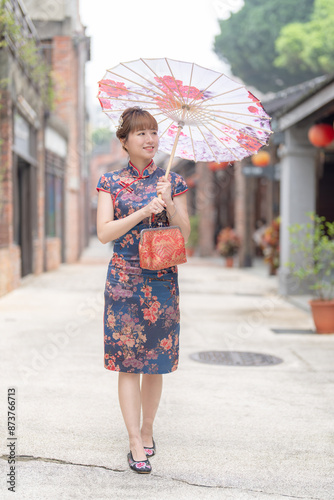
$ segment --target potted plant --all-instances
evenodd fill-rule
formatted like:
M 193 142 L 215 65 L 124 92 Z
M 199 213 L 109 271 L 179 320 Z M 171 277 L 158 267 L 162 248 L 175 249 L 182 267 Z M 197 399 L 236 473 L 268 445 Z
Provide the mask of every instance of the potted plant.
M 186 245 L 186 252 L 188 256 L 192 256 L 194 253 L 196 246 L 197 248 L 199 237 L 199 219 L 198 215 L 191 215 L 189 218 L 190 222 L 191 232 Z
M 262 234 L 262 242 L 261 244 L 264 256 L 264 260 L 269 264 L 269 275 L 275 275 L 279 266 L 279 260 L 280 256 L 279 247 L 279 239 L 280 221 L 280 217 L 274 219 L 270 225 L 266 228 Z
M 309 301 L 317 333 L 334 333 L 334 222 L 326 221 L 325 217 L 320 216 L 313 213 L 308 213 L 311 222 L 304 224 L 297 224 L 290 226 L 291 242 L 293 246 L 293 252 L 296 256 L 295 262 L 289 262 L 288 265 L 292 270 L 293 275 L 306 283 L 309 289 L 315 292 L 316 298 Z
M 217 237 L 217 243 L 216 247 L 219 254 L 225 257 L 226 267 L 233 267 L 233 263 L 234 261 L 233 257 L 238 251 L 240 244 L 240 239 L 233 229 L 228 227 L 222 229 L 219 233 Z

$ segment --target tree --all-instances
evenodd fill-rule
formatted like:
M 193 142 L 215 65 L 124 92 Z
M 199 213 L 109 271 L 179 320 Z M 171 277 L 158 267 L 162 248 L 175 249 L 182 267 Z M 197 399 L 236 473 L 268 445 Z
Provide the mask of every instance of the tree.
M 296 73 L 291 73 L 287 68 L 274 66 L 274 61 L 278 55 L 275 48 L 275 43 L 280 34 L 282 27 L 294 21 L 303 23 L 310 20 L 313 9 L 314 0 L 245 0 L 245 4 L 239 12 L 232 14 L 229 19 L 220 21 L 221 34 L 216 36 L 215 40 L 214 49 L 218 56 L 229 63 L 233 74 L 241 78 L 246 84 L 251 85 L 263 92 L 274 91 L 310 79 L 319 74 L 317 70 L 307 68 L 301 69 Z
M 98 128 L 93 131 L 92 132 L 92 139 L 93 145 L 99 145 L 107 143 L 109 144 L 113 136 L 115 136 L 115 135 L 111 129 L 107 127 L 100 127 L 102 128 Z
M 292 74 L 298 72 L 300 68 L 306 71 L 311 70 L 321 73 L 327 73 L 334 72 L 334 5 L 333 0 L 315 0 L 314 7 L 314 11 L 309 22 L 305 23 L 292 23 L 282 28 L 280 35 L 276 41 L 276 49 L 278 56 L 274 62 L 277 67 L 285 67 Z

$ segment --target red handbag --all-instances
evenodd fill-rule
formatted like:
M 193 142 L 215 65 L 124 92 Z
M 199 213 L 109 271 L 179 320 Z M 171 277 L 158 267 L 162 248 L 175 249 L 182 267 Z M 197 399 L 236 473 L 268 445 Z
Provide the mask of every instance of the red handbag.
M 169 226 L 165 227 L 149 228 L 141 230 L 140 237 L 139 247 L 140 267 L 144 269 L 155 270 L 159 270 L 178 265 L 187 262 L 184 239 L 180 229 L 178 226 Z M 150 226 L 151 224 L 151 217 L 150 219 Z

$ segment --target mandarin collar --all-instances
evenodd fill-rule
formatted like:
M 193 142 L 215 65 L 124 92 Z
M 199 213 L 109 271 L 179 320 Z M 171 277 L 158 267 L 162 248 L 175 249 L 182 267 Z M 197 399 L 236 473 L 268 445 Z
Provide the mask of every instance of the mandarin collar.
M 147 177 L 151 175 L 157 168 L 157 167 L 152 159 L 148 165 L 145 168 L 142 173 L 129 161 L 128 166 L 128 168 L 132 176 L 140 178 L 143 177 Z

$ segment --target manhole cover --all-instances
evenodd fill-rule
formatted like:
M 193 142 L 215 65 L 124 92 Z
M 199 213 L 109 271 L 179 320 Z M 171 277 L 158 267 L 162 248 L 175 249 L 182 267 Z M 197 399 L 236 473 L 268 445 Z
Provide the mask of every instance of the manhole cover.
M 283 362 L 282 359 L 268 354 L 248 352 L 230 351 L 206 351 L 202 352 L 196 353 L 190 355 L 191 359 L 203 363 L 220 365 L 239 366 L 265 366 L 278 364 Z

